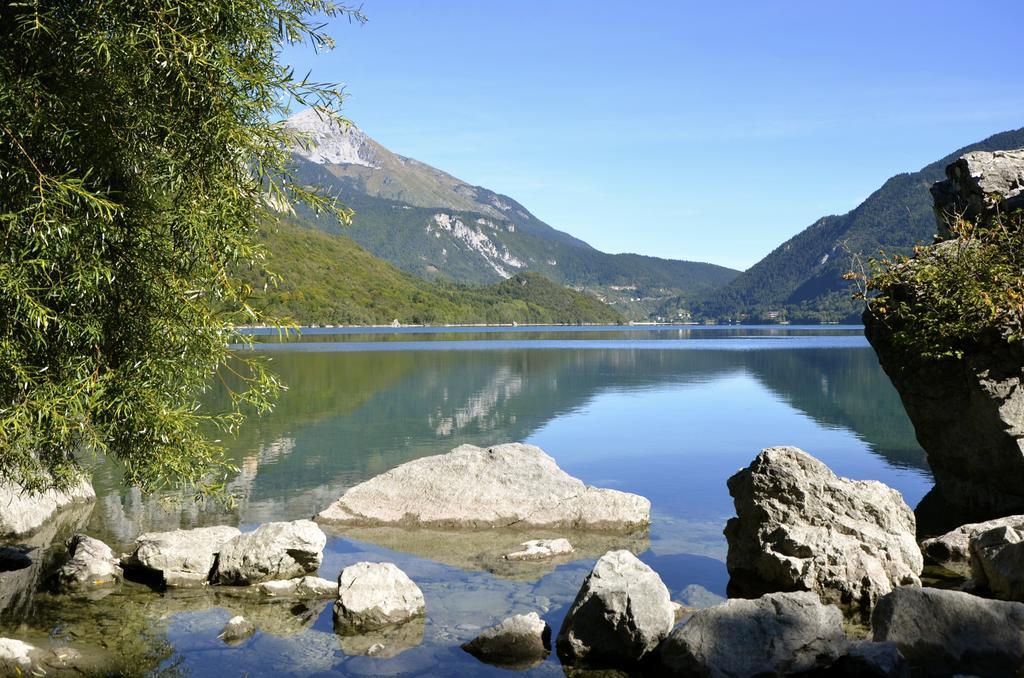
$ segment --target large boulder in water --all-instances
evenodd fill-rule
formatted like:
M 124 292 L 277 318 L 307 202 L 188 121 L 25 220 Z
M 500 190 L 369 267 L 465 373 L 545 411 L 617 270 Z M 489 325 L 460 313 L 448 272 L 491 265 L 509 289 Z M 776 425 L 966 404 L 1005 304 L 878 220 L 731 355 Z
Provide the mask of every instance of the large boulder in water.
M 218 584 L 245 585 L 281 579 L 289 579 L 315 572 L 320 566 L 327 537 L 316 524 L 309 520 L 297 520 L 289 522 L 275 522 L 263 524 L 252 532 L 238 535 L 222 545 L 217 560 L 216 571 L 213 577 Z
M 738 595 L 755 596 L 774 591 L 812 591 L 825 600 L 852 610 L 869 610 L 876 599 L 900 585 L 919 585 L 923 559 L 915 538 L 915 517 L 898 492 L 876 481 L 858 481 L 839 477 L 821 462 L 796 447 L 776 447 L 763 450 L 748 468 L 741 470 L 727 481 L 738 517 L 728 520 L 725 532 L 728 543 L 727 566 L 731 576 L 730 589 Z
M 208 582 L 218 554 L 226 543 L 241 534 L 237 528 L 229 526 L 214 526 L 186 530 L 146 533 L 137 538 L 134 550 L 122 559 L 122 565 L 126 571 L 140 573 L 147 577 L 157 578 L 167 587 L 201 586 Z
M 114 584 L 122 579 L 123 573 L 117 558 L 108 545 L 99 540 L 79 533 L 68 542 L 69 560 L 57 571 L 57 577 L 62 589 L 81 589 Z
M 549 656 L 551 631 L 547 623 L 542 620 L 536 612 L 511 616 L 492 628 L 487 629 L 471 641 L 462 645 L 462 649 L 484 662 L 508 669 L 523 670 L 537 665 Z
M 585 580 L 562 624 L 557 640 L 558 655 L 566 665 L 575 663 L 597 666 L 628 665 L 640 660 L 652 652 L 671 630 L 675 622 L 675 613 L 668 590 L 657 573 L 630 552 L 621 550 L 610 552 L 601 557 Z
M 848 642 L 843 630 L 843 617 L 838 608 L 832 605 L 823 605 L 815 594 L 809 592 L 771 593 L 754 600 L 736 599 L 695 612 L 687 623 L 675 629 L 658 650 L 667 675 L 719 678 L 788 675 L 827 667 L 847 651 Z
M 649 524 L 650 502 L 644 497 L 615 490 L 591 487 L 561 470 L 553 459 L 535 446 L 515 443 L 485 448 L 463 445 L 446 454 L 421 458 L 401 465 L 383 474 L 349 489 L 341 498 L 319 514 L 316 519 L 329 524 L 353 526 L 391 526 L 478 529 L 514 526 L 518 528 L 534 527 L 614 530 L 631 530 Z
M 96 497 L 94 489 L 88 479 L 83 476 L 76 484 L 66 491 L 49 490 L 41 493 L 29 493 L 22 487 L 10 482 L 0 482 L 0 537 L 15 537 L 32 533 L 38 529 L 55 513 L 72 504 L 92 502 Z
M 893 641 L 915 670 L 915 675 L 945 676 L 959 674 L 986 676 L 1017 676 L 1024 663 L 1024 604 L 981 598 L 964 592 L 929 588 L 906 587 L 897 589 L 880 600 L 872 615 L 871 624 L 874 641 Z
M 866 335 L 902 400 L 933 473 L 940 501 L 965 519 L 980 520 L 1024 512 L 1024 343 L 1007 341 L 1006 336 L 1017 331 L 1021 319 L 1010 312 L 1005 320 L 975 329 L 972 341 L 950 346 L 952 356 L 922 360 L 906 348 L 903 336 L 912 336 L 919 328 L 899 324 L 869 306 L 863 316 Z M 947 180 L 932 187 L 941 237 L 949 238 L 949 224 L 961 214 L 983 229 L 997 216 L 1024 206 L 1024 150 L 968 153 L 947 167 Z M 907 304 L 913 308 L 922 292 L 912 281 L 886 291 L 889 306 Z M 963 243 L 948 239 L 929 247 L 930 258 L 959 257 Z M 914 268 L 917 257 L 906 264 Z

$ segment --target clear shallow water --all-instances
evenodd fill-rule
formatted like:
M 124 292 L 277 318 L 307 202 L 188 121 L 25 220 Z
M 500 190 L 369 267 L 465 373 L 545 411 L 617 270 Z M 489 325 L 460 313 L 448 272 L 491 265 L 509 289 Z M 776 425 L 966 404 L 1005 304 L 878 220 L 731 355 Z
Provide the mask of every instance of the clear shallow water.
M 96 469 L 99 502 L 88 518 L 88 531 L 124 549 L 140 531 L 221 523 L 251 526 L 267 521 L 310 517 L 351 486 L 410 459 L 444 452 L 464 442 L 481 445 L 521 440 L 542 446 L 568 472 L 594 484 L 643 494 L 653 501 L 650 536 L 632 545 L 666 582 L 675 599 L 726 593 L 724 522 L 734 513 L 724 481 L 766 446 L 786 444 L 801 446 L 844 476 L 878 479 L 900 490 L 913 507 L 931 486 L 926 464 L 896 394 L 857 327 L 673 328 L 487 328 L 312 330 L 287 343 L 263 334 L 258 349 L 267 353 L 290 388 L 273 414 L 252 422 L 227 446 L 240 471 L 230 484 L 241 500 L 231 511 L 185 503 L 172 508 L 119 487 L 115 468 Z M 509 578 L 492 574 L 452 556 L 443 540 L 360 540 L 332 535 L 320 574 L 331 579 L 346 565 L 363 560 L 392 560 L 425 590 L 428 616 L 421 634 L 399 641 L 410 648 L 389 659 L 357 657 L 359 640 L 338 638 L 332 631 L 330 607 L 306 609 L 223 595 L 213 600 L 122 590 L 99 601 L 61 602 L 44 594 L 6 604 L 0 596 L 0 625 L 22 624 L 22 634 L 45 633 L 70 642 L 105 637 L 143 671 L 176 670 L 193 675 L 482 675 L 501 673 L 462 653 L 458 645 L 509 614 L 538 610 L 556 631 L 594 557 L 562 565 L 549 572 Z M 240 647 L 228 648 L 216 638 L 225 621 L 238 611 L 253 619 L 262 631 Z M 553 657 L 533 673 L 562 675 Z

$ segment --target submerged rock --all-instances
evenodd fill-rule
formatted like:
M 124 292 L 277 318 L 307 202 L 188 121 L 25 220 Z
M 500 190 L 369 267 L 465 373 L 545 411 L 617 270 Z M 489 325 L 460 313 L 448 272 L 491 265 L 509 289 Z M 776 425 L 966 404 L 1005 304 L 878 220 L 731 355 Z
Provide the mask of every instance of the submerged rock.
M 315 523 L 309 520 L 298 520 L 289 522 L 274 522 L 261 525 L 253 532 L 237 535 L 222 545 L 218 558 L 214 578 L 217 583 L 232 585 L 246 585 L 278 579 L 288 579 L 314 572 L 319 568 L 326 543 L 326 536 Z
M 515 443 L 485 448 L 463 445 L 446 454 L 421 458 L 404 464 L 350 489 L 337 501 L 318 515 L 316 520 L 339 525 L 366 526 L 388 525 L 472 529 L 503 527 L 530 527 L 623 530 L 645 527 L 649 522 L 650 502 L 643 497 L 614 490 L 591 487 L 563 472 L 551 457 L 535 446 Z
M 732 678 L 762 675 L 788 675 L 827 667 L 846 652 L 848 643 L 843 630 L 843 619 L 838 607 L 823 604 L 812 592 L 770 593 L 756 600 L 736 599 L 695 612 L 687 623 L 674 630 L 663 643 L 659 652 L 664 670 L 668 675 Z
M 259 584 L 260 591 L 268 596 L 300 598 L 334 598 L 338 596 L 339 588 L 337 583 L 319 577 L 305 576 L 287 580 L 274 580 Z
M 923 559 L 915 538 L 915 517 L 898 492 L 876 481 L 856 481 L 836 476 L 827 466 L 796 447 L 779 447 L 764 449 L 749 467 L 735 474 L 728 482 L 738 516 L 729 520 L 725 532 L 728 543 L 727 566 L 731 576 L 730 589 L 741 595 L 756 595 L 773 591 L 813 591 L 824 600 L 855 610 L 869 610 L 876 599 L 900 585 L 919 585 Z
M 29 534 L 40 528 L 55 513 L 72 504 L 92 502 L 96 496 L 92 484 L 83 476 L 80 481 L 66 492 L 51 490 L 36 494 L 28 493 L 21 486 L 8 482 L 0 482 L 0 537 L 14 537 Z
M 122 559 L 122 565 L 127 571 L 140 570 L 142 575 L 159 577 L 165 587 L 183 587 L 204 585 L 209 581 L 216 559 L 222 548 L 227 542 L 241 534 L 237 528 L 228 526 L 214 526 L 186 530 L 146 533 L 137 538 L 135 549 Z
M 575 550 L 568 540 L 563 538 L 549 539 L 531 540 L 520 544 L 521 549 L 504 555 L 507 560 L 540 560 L 572 554 Z
M 961 673 L 983 676 L 1014 676 L 1024 664 L 1024 604 L 984 599 L 964 592 L 927 588 L 905 587 L 896 589 L 879 601 L 872 615 L 871 624 L 874 641 L 894 642 L 916 671 L 923 675 L 945 676 Z
M 254 625 L 243 617 L 239 615 L 231 618 L 226 624 L 222 632 L 218 637 L 228 644 L 238 644 L 251 636 L 255 633 L 256 629 Z
M 972 576 L 971 561 L 971 541 L 979 535 L 992 529 L 1005 526 L 1018 530 L 1024 530 L 1024 515 L 1016 515 L 983 522 L 966 524 L 942 535 L 924 540 L 920 545 L 926 557 L 946 569 L 967 578 Z
M 601 557 L 585 580 L 563 623 L 557 638 L 558 655 L 565 664 L 578 663 L 588 665 L 622 665 L 639 661 L 654 650 L 661 641 L 671 630 L 675 622 L 675 613 L 666 587 L 658 574 L 628 551 L 612 551 Z
M 29 674 L 33 664 L 32 655 L 36 650 L 34 646 L 16 639 L 0 638 L 0 670 L 9 675 Z
M 380 563 L 360 562 L 345 568 L 340 574 L 338 598 L 334 607 L 334 617 L 335 627 L 340 633 L 349 635 L 403 623 L 423 615 L 425 611 L 425 600 L 421 590 L 404 572 L 392 563 Z
M 86 588 L 114 584 L 122 579 L 123 574 L 117 558 L 108 545 L 97 539 L 78 533 L 68 543 L 69 560 L 57 571 L 57 578 L 61 588 Z
M 485 662 L 505 668 L 522 670 L 535 666 L 544 660 L 550 653 L 551 628 L 534 612 L 523 615 L 515 615 L 484 631 L 474 639 L 462 645 L 462 649 Z
M 365 656 L 380 659 L 390 659 L 421 644 L 425 633 L 425 618 L 419 616 L 402 623 L 360 632 L 354 635 L 338 635 L 338 643 L 343 653 L 350 656 Z

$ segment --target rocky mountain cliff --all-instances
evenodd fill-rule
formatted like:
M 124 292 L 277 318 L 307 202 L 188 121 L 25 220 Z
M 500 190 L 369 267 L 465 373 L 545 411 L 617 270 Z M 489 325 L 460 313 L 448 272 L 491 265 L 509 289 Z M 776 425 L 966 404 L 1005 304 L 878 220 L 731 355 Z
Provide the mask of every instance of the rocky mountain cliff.
M 391 152 L 353 125 L 342 127 L 325 120 L 312 111 L 303 111 L 288 119 L 288 126 L 304 134 L 309 143 L 294 149 L 298 177 L 306 183 L 324 186 L 357 212 L 353 226 L 343 228 L 335 222 L 300 213 L 303 223 L 328 232 L 345 234 L 376 255 L 419 277 L 467 283 L 493 283 L 525 271 L 537 272 L 557 282 L 592 292 L 635 319 L 644 319 L 668 298 L 681 297 L 687 299 L 733 280 L 738 271 L 706 263 L 670 260 L 631 254 L 606 254 L 540 220 L 514 199 L 479 186 L 473 186 L 427 164 Z

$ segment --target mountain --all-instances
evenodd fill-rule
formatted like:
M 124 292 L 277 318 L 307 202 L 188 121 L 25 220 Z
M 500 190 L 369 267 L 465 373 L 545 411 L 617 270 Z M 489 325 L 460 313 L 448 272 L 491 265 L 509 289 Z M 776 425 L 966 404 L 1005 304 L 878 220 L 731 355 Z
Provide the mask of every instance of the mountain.
M 620 323 L 625 320 L 617 311 L 590 295 L 560 286 L 535 273 L 522 272 L 498 283 L 482 286 L 465 286 L 443 281 L 426 281 L 415 277 L 372 255 L 346 236 L 325 233 L 283 221 L 263 227 L 260 235 L 268 253 L 267 267 L 283 277 L 277 287 L 256 271 L 242 270 L 237 273 L 254 288 L 253 305 L 277 316 L 289 317 L 303 325 L 342 324 L 390 324 L 394 319 L 403 324 L 538 323 Z
M 1003 150 L 1024 147 L 1023 128 L 998 134 L 954 152 L 916 172 L 899 174 L 891 178 L 857 207 L 844 215 L 824 217 L 777 248 L 748 270 L 720 289 L 706 293 L 697 300 L 675 299 L 665 304 L 658 312 L 671 316 L 680 311 L 691 311 L 698 318 L 726 320 L 859 321 L 861 306 L 851 298 L 852 284 L 842 279 L 843 273 L 860 268 L 856 258 L 863 261 L 880 253 L 907 253 L 914 245 L 930 243 L 936 230 L 929 187 L 945 177 L 944 168 L 964 153 L 975 150 Z
M 327 232 L 344 233 L 372 253 L 408 272 L 427 279 L 446 279 L 459 283 L 493 283 L 525 271 L 537 272 L 556 282 L 590 291 L 632 317 L 646 319 L 664 300 L 676 297 L 687 299 L 730 282 L 740 272 L 707 263 L 671 260 L 632 254 L 607 254 L 543 222 L 512 198 L 460 180 L 427 164 L 391 152 L 354 125 L 342 126 L 323 120 L 309 109 L 290 117 L 287 124 L 310 140 L 306 146 L 293 148 L 297 178 L 305 184 L 321 186 L 355 210 L 355 222 L 349 227 L 304 212 L 297 216 L 306 224 Z

